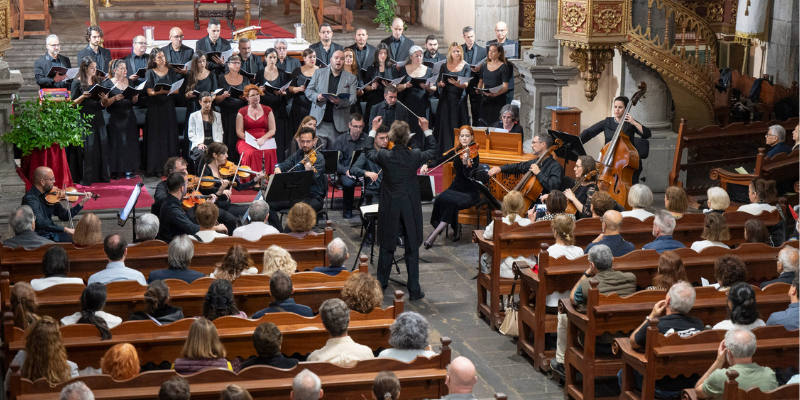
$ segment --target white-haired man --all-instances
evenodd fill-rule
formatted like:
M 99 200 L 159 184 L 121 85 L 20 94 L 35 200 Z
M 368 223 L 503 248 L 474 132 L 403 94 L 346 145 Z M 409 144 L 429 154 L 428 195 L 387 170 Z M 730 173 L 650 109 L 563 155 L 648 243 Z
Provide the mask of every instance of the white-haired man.
M 797 249 L 791 246 L 786 246 L 779 252 L 777 262 L 777 271 L 780 275 L 776 279 L 764 282 L 760 286 L 762 289 L 768 285 L 773 283 L 777 283 L 781 282 L 791 284 L 797 274 L 799 258 Z
M 697 397 L 701 399 L 712 398 L 718 399 L 722 397 L 728 370 L 736 370 L 740 375 L 735 379 L 741 389 L 746 390 L 756 387 L 765 392 L 777 388 L 778 384 L 774 371 L 770 368 L 760 366 L 752 361 L 752 357 L 757 347 L 756 337 L 751 331 L 739 329 L 727 331 L 724 339 L 719 345 L 717 358 L 706 373 L 699 379 L 695 387 Z M 727 360 L 731 368 L 722 368 Z
M 323 397 L 323 391 L 321 387 L 321 380 L 317 375 L 307 369 L 305 369 L 293 378 L 292 390 L 290 394 L 290 400 L 317 400 Z
M 643 249 L 651 249 L 655 250 L 660 254 L 665 251 L 674 250 L 687 247 L 683 243 L 674 239 L 672 235 L 676 224 L 675 218 L 666 210 L 660 210 L 655 213 L 652 235 L 656 238 L 654 241 L 643 246 Z
M 246 225 L 236 228 L 233 232 L 232 236 L 237 237 L 241 237 L 251 241 L 255 241 L 259 239 L 264 235 L 281 233 L 276 228 L 266 223 L 269 213 L 269 205 L 263 200 L 257 200 L 252 203 L 248 211 L 250 222 Z
M 56 74 L 53 76 L 48 76 L 52 67 L 58 67 L 71 68 L 71 64 L 69 58 L 60 54 L 61 46 L 58 36 L 52 34 L 46 37 L 46 47 L 47 51 L 45 55 L 35 61 L 34 68 L 35 79 L 40 88 L 69 88 L 66 74 Z
M 320 272 L 330 276 L 338 275 L 341 272 L 346 270 L 344 263 L 348 260 L 349 255 L 347 246 L 341 238 L 335 238 L 327 245 L 327 253 L 329 261 L 329 266 L 314 267 L 313 272 Z
M 771 125 L 765 136 L 767 146 L 769 146 L 769 149 L 767 153 L 767 157 L 773 157 L 779 154 L 784 153 L 789 154 L 792 150 L 792 146 L 791 146 L 785 142 L 786 130 L 780 125 Z

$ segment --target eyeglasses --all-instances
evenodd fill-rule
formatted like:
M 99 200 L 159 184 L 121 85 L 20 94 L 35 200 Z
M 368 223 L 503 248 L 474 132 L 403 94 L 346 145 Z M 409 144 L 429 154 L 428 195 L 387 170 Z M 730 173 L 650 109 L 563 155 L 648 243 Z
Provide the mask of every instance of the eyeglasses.
M 134 44 L 139 45 L 146 45 L 146 42 L 134 42 Z
M 60 44 L 58 43 L 54 43 L 56 44 L 48 44 L 48 46 L 55 47 L 60 47 Z
M 176 36 L 171 36 L 171 38 L 176 38 L 183 39 L 184 37 L 184 35 L 178 35 Z

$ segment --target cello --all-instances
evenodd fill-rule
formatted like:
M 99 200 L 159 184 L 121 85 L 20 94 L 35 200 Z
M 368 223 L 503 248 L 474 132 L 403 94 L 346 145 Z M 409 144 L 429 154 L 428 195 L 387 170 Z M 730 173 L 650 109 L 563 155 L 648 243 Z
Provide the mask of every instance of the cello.
M 631 108 L 636 105 L 646 92 L 647 86 L 645 82 L 641 82 L 638 86 L 639 90 L 632 96 L 610 142 L 605 145 L 601 151 L 598 181 L 598 189 L 608 192 L 615 201 L 626 209 L 630 209 L 628 202 L 628 193 L 631 187 L 633 174 L 641 166 L 638 152 L 627 135 L 622 135 L 622 130 L 625 124 L 625 120 Z
M 523 176 L 514 188 L 513 190 L 518 191 L 523 195 L 523 201 L 525 205 L 525 209 L 530 209 L 532 204 L 535 203 L 540 196 L 543 190 L 543 186 L 538 180 L 532 171 L 528 170 Z M 542 161 L 553 154 L 556 150 L 560 148 L 563 143 L 560 139 L 556 139 L 554 145 L 549 148 L 543 155 L 539 157 L 535 164 L 536 165 L 540 165 Z

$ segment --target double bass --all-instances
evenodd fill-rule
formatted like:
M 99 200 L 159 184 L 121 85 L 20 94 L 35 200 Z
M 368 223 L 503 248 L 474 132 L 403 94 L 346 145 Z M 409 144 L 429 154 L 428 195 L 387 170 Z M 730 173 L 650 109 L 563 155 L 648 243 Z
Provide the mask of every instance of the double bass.
M 535 203 L 540 196 L 543 190 L 543 187 L 531 170 L 528 170 L 523 176 L 514 188 L 513 190 L 518 191 L 522 194 L 525 207 L 525 209 L 530 209 L 532 204 Z M 555 151 L 561 147 L 563 143 L 560 139 L 556 139 L 554 145 L 549 148 L 543 155 L 539 157 L 535 164 L 536 165 L 540 165 L 543 160 L 552 155 Z
M 627 136 L 621 134 L 627 116 L 631 108 L 636 105 L 646 92 L 647 87 L 645 82 L 641 82 L 638 86 L 639 90 L 632 96 L 610 142 L 602 148 L 599 166 L 598 189 L 608 192 L 615 201 L 626 209 L 630 209 L 628 202 L 628 193 L 632 184 L 632 178 L 634 173 L 640 166 L 639 154 Z

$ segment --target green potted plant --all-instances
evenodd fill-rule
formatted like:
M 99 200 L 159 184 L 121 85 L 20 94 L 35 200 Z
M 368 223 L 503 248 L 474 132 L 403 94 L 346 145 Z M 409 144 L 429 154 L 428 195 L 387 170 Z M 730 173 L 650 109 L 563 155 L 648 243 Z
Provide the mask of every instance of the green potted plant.
M 10 130 L 2 136 L 2 140 L 19 148 L 22 153 L 21 165 L 26 177 L 31 178 L 31 174 L 38 166 L 45 165 L 56 170 L 62 170 L 66 176 L 56 177 L 59 184 L 71 184 L 71 179 L 68 168 L 64 149 L 68 146 L 83 146 L 85 136 L 91 133 L 90 116 L 81 114 L 80 107 L 75 107 L 70 100 L 55 101 L 47 97 L 40 101 L 36 99 L 30 100 L 20 106 L 10 117 Z
M 387 32 L 391 31 L 391 25 L 394 19 L 396 14 L 397 4 L 397 0 L 376 0 L 376 4 L 377 16 L 373 21 L 374 22 L 380 24 L 379 29 L 382 28 Z

